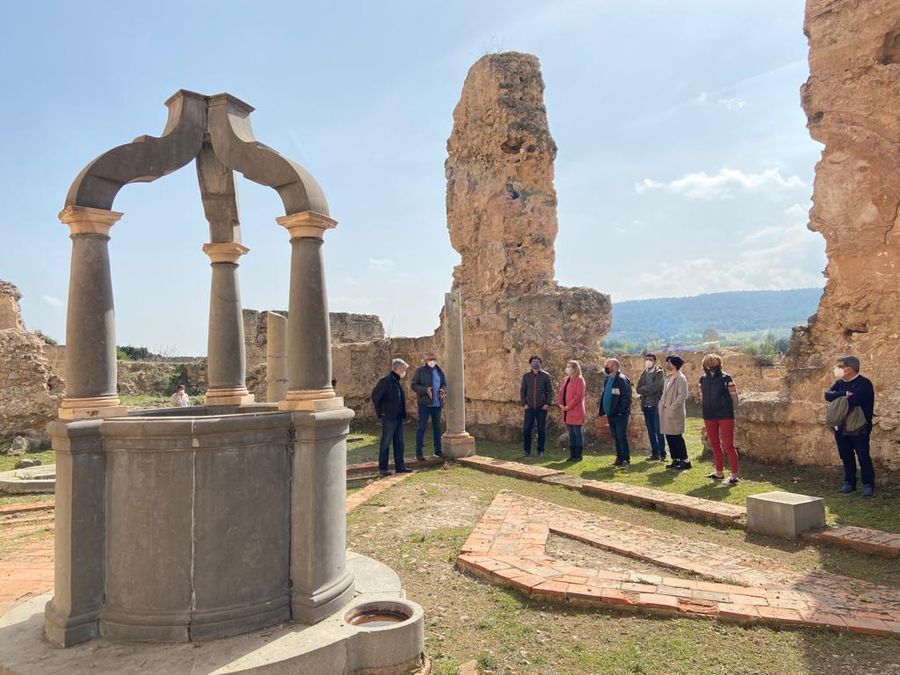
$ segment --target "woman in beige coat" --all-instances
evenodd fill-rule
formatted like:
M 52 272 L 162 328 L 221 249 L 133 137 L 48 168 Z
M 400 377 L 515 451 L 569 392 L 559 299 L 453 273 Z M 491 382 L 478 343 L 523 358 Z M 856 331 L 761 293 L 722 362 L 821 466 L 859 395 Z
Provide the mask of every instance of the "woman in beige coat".
M 688 382 L 681 371 L 684 361 L 680 357 L 672 355 L 666 358 L 666 367 L 668 372 L 658 407 L 660 422 L 660 432 L 665 435 L 666 441 L 670 449 L 670 454 L 673 461 L 665 468 L 680 470 L 691 469 L 692 465 L 688 458 L 684 437 L 686 413 L 685 404 L 688 394 Z

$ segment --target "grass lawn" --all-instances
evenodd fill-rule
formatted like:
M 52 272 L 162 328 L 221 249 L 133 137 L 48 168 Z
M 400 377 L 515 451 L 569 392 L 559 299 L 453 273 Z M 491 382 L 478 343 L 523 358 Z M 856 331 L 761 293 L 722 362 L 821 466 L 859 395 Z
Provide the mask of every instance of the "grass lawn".
M 564 461 L 569 453 L 556 447 L 555 437 L 548 433 L 547 452 L 543 458 L 523 458 L 520 443 L 500 443 L 477 439 L 477 454 L 560 469 L 583 478 L 639 485 L 724 502 L 743 504 L 748 495 L 777 490 L 820 496 L 825 499 L 827 523 L 835 525 L 853 525 L 900 533 L 900 476 L 891 476 L 892 485 L 886 485 L 884 480 L 879 480 L 877 497 L 872 500 L 861 500 L 858 492 L 848 496 L 835 493 L 842 481 L 842 473 L 839 467 L 819 467 L 763 464 L 741 458 L 741 482 L 732 488 L 704 477 L 713 470 L 711 457 L 701 458 L 702 448 L 700 438 L 701 418 L 688 418 L 685 437 L 693 466 L 691 470 L 678 472 L 665 469 L 663 462 L 645 462 L 646 450 L 633 451 L 631 469 L 624 473 L 611 465 L 615 457 L 612 446 L 586 447 L 583 462 L 572 464 Z M 352 429 L 347 463 L 377 460 L 380 429 L 370 426 L 362 426 Z M 408 423 L 405 435 L 407 459 L 414 456 L 415 423 Z M 426 452 L 431 453 L 431 428 L 426 432 Z
M 533 601 L 518 593 L 478 581 L 455 570 L 454 561 L 463 542 L 494 496 L 504 489 L 632 523 L 750 551 L 775 560 L 776 564 L 814 574 L 823 569 L 880 583 L 898 582 L 885 560 L 847 551 L 749 538 L 744 531 L 675 519 L 650 510 L 603 501 L 560 487 L 479 472 L 460 466 L 420 471 L 359 507 L 348 518 L 348 542 L 351 549 L 387 563 L 400 575 L 408 598 L 424 606 L 426 621 L 426 651 L 434 660 L 436 674 L 451 675 L 462 662 L 476 658 L 483 673 L 606 673 L 715 674 L 726 673 L 895 673 L 900 662 L 900 641 L 809 629 L 779 629 L 763 626 L 743 626 L 700 619 L 660 617 L 597 609 L 581 609 Z

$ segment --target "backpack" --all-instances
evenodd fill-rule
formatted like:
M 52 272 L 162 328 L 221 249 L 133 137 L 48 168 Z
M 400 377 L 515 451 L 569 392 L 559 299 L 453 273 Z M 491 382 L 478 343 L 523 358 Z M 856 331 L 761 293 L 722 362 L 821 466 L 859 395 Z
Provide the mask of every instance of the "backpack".
M 844 423 L 848 415 L 850 409 L 848 400 L 846 396 L 841 396 L 827 404 L 826 410 L 825 421 L 828 427 L 833 428 L 841 427 Z
M 860 406 L 856 406 L 851 408 L 844 421 L 843 428 L 844 435 L 858 435 L 864 432 L 867 421 L 863 412 Z

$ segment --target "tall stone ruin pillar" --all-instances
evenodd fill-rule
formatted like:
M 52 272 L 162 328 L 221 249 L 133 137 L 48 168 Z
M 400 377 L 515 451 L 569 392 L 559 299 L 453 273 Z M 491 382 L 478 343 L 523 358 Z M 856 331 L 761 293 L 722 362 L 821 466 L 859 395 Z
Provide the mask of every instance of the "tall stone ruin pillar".
M 204 244 L 203 251 L 210 257 L 212 272 L 209 316 L 207 366 L 209 386 L 204 399 L 206 406 L 251 404 L 254 399 L 245 386 L 246 361 L 241 301 L 238 278 L 238 259 L 250 250 L 237 242 L 216 242 Z
M 331 342 L 322 253 L 324 231 L 336 226 L 335 220 L 314 212 L 303 212 L 276 219 L 290 232 L 292 248 L 290 292 L 287 328 L 288 391 L 285 399 L 279 402 L 279 409 L 291 411 L 295 434 L 291 504 L 291 609 L 293 620 L 315 624 L 346 604 L 354 594 L 354 579 L 346 567 L 346 439 L 354 412 L 343 405 L 343 399 L 335 396 L 331 383 Z
M 60 406 L 59 417 L 65 419 L 92 418 L 124 415 L 127 409 L 120 404 L 117 394 L 116 347 L 114 303 L 108 249 L 109 229 L 122 217 L 122 213 L 82 206 L 67 206 L 59 215 L 60 220 L 71 228 L 72 250 L 66 326 L 66 395 Z
M 288 389 L 286 337 L 287 339 L 287 319 L 281 314 L 267 311 L 266 316 L 266 371 L 267 385 L 266 400 L 271 403 L 285 400 Z
M 445 353 L 444 362 L 448 377 L 447 414 L 447 429 L 442 438 L 442 446 L 446 455 L 452 458 L 464 457 L 475 454 L 475 439 L 467 433 L 465 426 L 465 382 L 461 296 L 459 292 L 445 293 Z

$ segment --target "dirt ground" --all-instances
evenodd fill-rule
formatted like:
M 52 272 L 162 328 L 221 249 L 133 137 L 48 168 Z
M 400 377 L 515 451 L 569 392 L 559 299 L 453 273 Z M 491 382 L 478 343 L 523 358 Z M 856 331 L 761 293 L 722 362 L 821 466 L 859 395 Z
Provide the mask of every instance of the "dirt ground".
M 453 565 L 460 546 L 497 492 L 506 489 L 634 523 L 758 552 L 803 571 L 822 569 L 875 582 L 898 585 L 897 563 L 858 554 L 749 537 L 742 531 L 686 522 L 645 510 L 602 502 L 555 486 L 540 485 L 455 467 L 422 471 L 359 507 L 348 519 L 349 547 L 391 565 L 400 575 L 409 598 L 424 606 L 426 617 L 426 649 L 440 674 L 455 673 L 459 664 L 476 658 L 482 671 L 497 673 L 824 673 L 847 672 L 885 675 L 900 674 L 900 641 L 807 629 L 778 629 L 761 626 L 741 626 L 700 619 L 668 618 L 601 610 L 583 610 L 530 601 L 515 592 L 495 587 L 459 573 Z M 553 536 L 550 550 L 569 561 L 632 571 L 656 571 L 654 567 Z

